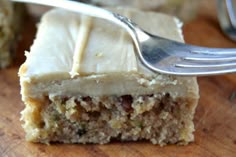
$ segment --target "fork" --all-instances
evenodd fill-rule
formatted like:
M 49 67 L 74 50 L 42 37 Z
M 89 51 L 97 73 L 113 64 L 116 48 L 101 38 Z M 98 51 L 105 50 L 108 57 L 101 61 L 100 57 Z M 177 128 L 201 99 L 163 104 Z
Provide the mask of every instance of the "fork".
M 110 21 L 122 27 L 129 33 L 133 40 L 134 44 L 136 48 L 137 55 L 142 64 L 154 72 L 173 75 L 190 76 L 214 75 L 219 74 L 229 73 L 236 72 L 236 49 L 234 48 L 229 49 L 217 48 L 210 48 L 184 44 L 185 43 L 178 42 L 153 35 L 145 31 L 140 28 L 134 23 L 129 19 L 125 17 L 98 7 L 92 6 L 78 2 L 66 0 L 12 0 L 10 1 L 18 2 L 31 3 L 44 5 L 61 8 L 95 17 L 102 18 Z
M 217 0 L 217 10 L 219 22 L 222 30 L 229 38 L 235 41 L 236 41 L 236 1 L 234 0 Z

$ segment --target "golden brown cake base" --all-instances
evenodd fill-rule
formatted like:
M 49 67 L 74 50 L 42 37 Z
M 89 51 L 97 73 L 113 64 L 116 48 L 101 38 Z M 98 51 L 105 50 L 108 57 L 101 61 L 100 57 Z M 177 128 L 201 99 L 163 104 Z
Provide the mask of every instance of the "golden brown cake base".
M 75 143 L 98 143 L 102 144 L 107 143 L 114 139 L 124 141 L 149 140 L 154 144 L 158 144 L 162 145 L 169 144 L 186 144 L 193 140 L 192 132 L 194 131 L 194 126 L 192 121 L 194 114 L 195 108 L 197 104 L 197 100 L 191 99 L 172 99 L 168 93 L 164 95 L 160 94 L 136 96 L 125 95 L 120 97 L 114 96 L 92 97 L 58 97 L 46 98 L 42 101 L 38 100 L 31 100 L 30 105 L 23 113 L 23 118 L 36 126 L 25 128 L 29 139 L 35 142 L 40 142 L 47 143 L 52 142 Z M 37 132 L 35 132 L 35 128 L 37 128 Z

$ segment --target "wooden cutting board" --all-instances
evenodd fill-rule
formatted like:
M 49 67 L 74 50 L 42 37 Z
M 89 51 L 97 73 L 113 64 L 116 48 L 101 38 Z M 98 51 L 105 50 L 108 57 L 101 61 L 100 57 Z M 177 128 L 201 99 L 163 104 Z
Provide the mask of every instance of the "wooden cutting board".
M 15 63 L 10 68 L 0 71 L 0 156 L 7 157 L 24 157 L 29 156 L 38 157 L 76 157 L 80 156 L 85 157 L 200 157 L 236 157 L 236 95 L 233 99 L 232 94 L 236 92 L 236 74 L 206 77 L 202 77 L 198 78 L 201 98 L 196 111 L 196 115 L 194 120 L 196 129 L 195 134 L 195 141 L 187 146 L 177 146 L 173 145 L 162 147 L 145 142 L 115 143 L 104 145 L 77 145 L 59 144 L 47 145 L 30 143 L 25 141 L 24 136 L 24 132 L 21 127 L 20 116 L 20 112 L 24 107 L 20 95 L 19 79 L 17 75 L 18 69 L 20 65 L 24 60 L 24 50 L 29 48 L 33 40 L 35 30 L 34 23 L 30 18 L 26 24 L 23 39 L 20 43 L 18 48 L 18 52 Z M 190 43 L 203 46 L 216 47 L 236 47 L 236 42 L 232 42 L 224 36 L 220 30 L 217 20 L 214 5 L 206 5 L 209 1 L 200 8 L 200 13 L 196 19 L 184 26 L 184 35 L 187 43 Z

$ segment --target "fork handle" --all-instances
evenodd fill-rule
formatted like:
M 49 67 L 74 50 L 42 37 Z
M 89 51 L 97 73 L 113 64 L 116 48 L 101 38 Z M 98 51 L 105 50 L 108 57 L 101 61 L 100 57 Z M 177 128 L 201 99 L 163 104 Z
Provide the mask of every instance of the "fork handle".
M 105 19 L 112 20 L 115 22 L 116 22 L 112 13 L 106 10 L 102 9 L 101 8 L 89 5 L 80 2 L 76 2 L 71 0 L 10 0 L 14 2 L 29 3 L 48 6 L 54 7 L 61 8 L 75 12 L 88 15 L 91 16 Z
M 132 21 L 131 20 L 123 16 L 98 7 L 90 5 L 75 1 L 69 0 L 12 0 L 10 1 L 16 2 L 29 3 L 42 5 L 60 8 L 64 9 L 78 13 L 84 14 L 90 16 L 104 19 L 116 24 L 125 29 L 131 36 L 135 44 L 136 43 L 137 45 L 137 41 L 135 32 L 133 31 L 134 27 L 133 29 L 134 26 L 128 24 Z
M 101 18 L 117 24 L 122 27 L 132 36 L 134 36 L 134 34 L 130 27 L 130 26 L 127 25 L 123 20 L 124 17 L 120 15 L 98 7 L 93 6 L 79 2 L 70 0 L 10 0 L 14 2 L 29 3 L 42 5 L 60 8 L 64 9 L 78 13 L 84 14 L 89 16 Z

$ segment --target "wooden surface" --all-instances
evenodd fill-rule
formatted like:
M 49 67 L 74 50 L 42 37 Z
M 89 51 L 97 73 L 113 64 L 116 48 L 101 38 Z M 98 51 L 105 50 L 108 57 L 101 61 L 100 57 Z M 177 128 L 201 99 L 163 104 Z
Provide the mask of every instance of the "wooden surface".
M 65 145 L 60 144 L 46 145 L 29 143 L 24 140 L 24 132 L 21 127 L 20 116 L 20 112 L 24 107 L 20 97 L 19 79 L 17 73 L 19 66 L 24 60 L 23 50 L 28 49 L 32 42 L 34 33 L 28 33 L 36 31 L 29 19 L 26 25 L 23 39 L 18 47 L 19 51 L 17 58 L 13 66 L 5 70 L 0 70 L 0 156 L 9 157 L 23 157 L 27 156 L 52 157 L 56 156 L 61 157 L 74 157 L 78 156 L 87 157 L 170 157 L 197 157 L 201 156 L 208 157 L 236 157 L 236 98 L 230 100 L 229 98 L 236 89 L 236 74 L 218 76 L 204 77 L 198 78 L 201 98 L 197 108 L 196 115 L 194 120 L 196 129 L 195 136 L 195 142 L 187 146 L 172 146 L 161 147 L 144 142 L 119 143 L 115 143 L 104 145 Z M 236 43 L 229 40 L 221 33 L 217 20 L 214 5 L 203 5 L 199 15 L 195 20 L 189 23 L 184 26 L 184 35 L 187 43 L 205 46 L 216 47 L 236 47 Z

